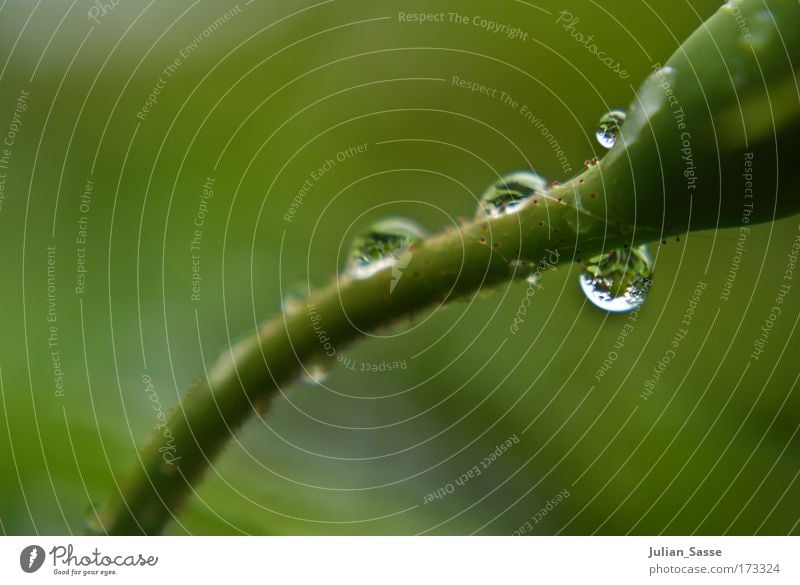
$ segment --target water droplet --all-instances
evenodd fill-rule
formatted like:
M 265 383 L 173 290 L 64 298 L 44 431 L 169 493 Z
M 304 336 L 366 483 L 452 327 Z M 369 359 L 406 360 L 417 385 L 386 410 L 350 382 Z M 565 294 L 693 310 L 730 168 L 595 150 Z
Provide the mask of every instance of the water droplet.
M 396 260 L 392 265 L 391 273 L 392 277 L 390 284 L 390 294 L 394 293 L 396 287 L 403 276 L 405 270 L 408 266 L 413 256 L 410 246 L 404 246 L 392 253 Z
M 642 305 L 652 284 L 653 262 L 646 245 L 637 248 L 615 250 L 588 260 L 579 279 L 582 290 L 594 305 L 609 312 L 629 312 Z
M 353 278 L 360 279 L 365 279 L 380 271 L 395 265 L 400 260 L 409 259 L 409 251 L 412 246 L 420 242 L 424 237 L 424 231 L 414 223 L 404 219 L 390 219 L 374 224 L 364 233 L 356 238 L 351 246 L 348 263 L 348 271 Z
M 302 376 L 302 381 L 309 386 L 320 386 L 328 379 L 329 373 L 324 367 L 318 364 L 313 364 L 304 369 Z
M 535 173 L 527 171 L 520 171 L 506 176 L 497 181 L 485 191 L 481 198 L 476 218 L 480 219 L 485 216 L 495 219 L 505 214 L 512 214 L 523 208 L 535 194 L 544 195 L 548 190 L 547 181 Z
M 596 138 L 600 145 L 607 149 L 611 149 L 614 145 L 619 135 L 622 126 L 626 118 L 626 113 L 622 110 L 616 109 L 610 111 L 601 117 L 596 130 Z

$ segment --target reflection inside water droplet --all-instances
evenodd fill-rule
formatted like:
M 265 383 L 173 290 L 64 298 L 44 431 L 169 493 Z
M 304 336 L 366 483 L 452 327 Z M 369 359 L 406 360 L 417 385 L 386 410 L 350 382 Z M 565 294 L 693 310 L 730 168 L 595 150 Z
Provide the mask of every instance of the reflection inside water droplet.
M 485 216 L 495 219 L 505 214 L 511 214 L 521 210 L 536 194 L 543 195 L 548 191 L 547 181 L 539 175 L 529 171 L 520 171 L 503 177 L 487 189 L 481 197 L 476 219 L 480 219 Z
M 581 288 L 586 296 L 595 306 L 610 312 L 629 312 L 642 305 L 652 284 L 653 268 L 653 261 L 646 244 L 637 248 L 615 250 L 588 260 L 579 279 Z
M 626 113 L 622 110 L 616 109 L 610 111 L 601 117 L 596 130 L 596 138 L 600 145 L 607 149 L 611 149 L 614 145 L 619 135 L 622 125 L 626 118 Z
M 408 263 L 410 248 L 421 241 L 424 236 L 423 230 L 413 222 L 402 219 L 390 219 L 375 224 L 355 239 L 351 247 L 348 259 L 348 273 L 356 279 L 365 279 L 380 271 L 396 264 L 399 260 Z

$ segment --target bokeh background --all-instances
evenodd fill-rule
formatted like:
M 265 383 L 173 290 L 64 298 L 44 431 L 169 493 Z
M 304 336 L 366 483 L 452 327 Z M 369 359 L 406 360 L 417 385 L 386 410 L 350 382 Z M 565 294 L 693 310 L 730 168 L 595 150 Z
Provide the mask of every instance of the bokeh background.
M 412 1 L 196 0 L 92 2 L 85 0 L 3 0 L 0 4 L 0 137 L 15 128 L 0 214 L 2 337 L 0 341 L 0 526 L 6 534 L 76 534 L 137 461 L 136 453 L 157 423 L 152 394 L 166 413 L 225 346 L 280 310 L 282 300 L 327 282 L 342 268 L 348 245 L 358 231 L 386 216 L 408 217 L 435 232 L 473 215 L 480 192 L 501 173 L 531 168 L 551 180 L 565 180 L 603 150 L 593 137 L 601 113 L 630 103 L 639 82 L 720 5 L 720 1 Z M 517 282 L 399 324 L 345 350 L 355 369 L 333 368 L 322 385 L 291 385 L 264 418 L 248 424 L 205 477 L 170 534 L 690 534 L 783 534 L 800 532 L 798 341 L 799 290 L 789 290 L 760 359 L 749 357 L 774 304 L 799 223 L 796 218 L 754 228 L 737 257 L 737 231 L 695 234 L 652 247 L 657 267 L 652 292 L 636 316 L 606 314 L 587 303 L 578 286 L 578 264 L 547 273 L 518 334 L 508 333 L 527 286 Z M 679 329 L 699 281 L 706 285 L 686 334 L 646 400 L 641 396 Z M 623 80 L 556 22 L 562 9 L 580 19 L 573 26 L 630 72 Z M 455 13 L 468 17 L 467 24 L 402 22 L 399 13 Z M 453 85 L 454 76 L 507 93 L 519 106 Z M 469 481 L 455 482 L 511 437 L 514 445 Z M 474 17 L 519 28 L 524 38 L 511 38 L 474 24 Z M 283 218 L 311 173 L 317 174 L 290 223 Z M 719 300 L 733 262 L 740 266 L 728 301 Z M 549 129 L 552 140 L 520 113 L 523 104 Z M 389 372 L 361 372 L 362 364 L 404 364 Z M 199 209 L 204 212 L 198 251 L 190 249 Z M 360 144 L 363 152 L 338 162 L 336 155 Z M 213 198 L 202 199 L 208 178 L 213 178 Z M 158 85 L 157 102 L 137 118 Z M 193 300 L 193 266 L 202 279 Z M 569 164 L 559 160 L 551 141 L 556 140 Z M 445 498 L 425 497 L 444 488 Z

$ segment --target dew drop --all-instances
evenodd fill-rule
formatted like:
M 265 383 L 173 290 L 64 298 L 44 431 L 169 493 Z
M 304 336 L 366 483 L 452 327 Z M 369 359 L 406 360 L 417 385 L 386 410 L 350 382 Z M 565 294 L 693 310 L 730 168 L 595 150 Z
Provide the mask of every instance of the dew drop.
M 611 149 L 614 145 L 619 135 L 622 126 L 626 118 L 626 112 L 617 108 L 608 112 L 600 118 L 596 131 L 596 138 L 600 145 L 607 149 Z
M 325 368 L 318 364 L 314 364 L 305 368 L 302 377 L 302 381 L 309 386 L 320 386 L 328 379 L 329 373 Z
M 653 262 L 647 246 L 645 245 L 632 249 L 618 249 L 588 260 L 579 279 L 581 288 L 587 297 L 595 306 L 610 312 L 624 313 L 634 310 L 642 305 L 652 284 Z
M 348 272 L 355 279 L 365 279 L 380 271 L 395 265 L 400 260 L 407 260 L 412 246 L 420 242 L 424 237 L 424 231 L 413 222 L 402 219 L 390 219 L 374 224 L 364 233 L 356 238 L 351 246 L 348 261 Z
M 481 197 L 478 210 L 475 219 L 480 219 L 485 216 L 494 219 L 504 215 L 515 213 L 524 207 L 535 194 L 544 195 L 548 190 L 547 181 L 540 176 L 530 171 L 520 171 L 503 177 L 487 189 Z

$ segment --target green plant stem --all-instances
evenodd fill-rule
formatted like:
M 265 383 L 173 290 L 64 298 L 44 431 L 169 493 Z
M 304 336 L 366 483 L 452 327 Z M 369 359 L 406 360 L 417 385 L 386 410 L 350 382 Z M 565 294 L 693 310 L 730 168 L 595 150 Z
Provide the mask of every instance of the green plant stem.
M 391 270 L 384 270 L 362 281 L 343 275 L 326 288 L 310 296 L 303 309 L 277 316 L 219 358 L 206 379 L 193 387 L 167 423 L 172 435 L 169 443 L 161 433 L 152 438 L 132 476 L 102 515 L 100 530 L 113 534 L 157 534 L 173 519 L 201 476 L 232 436 L 255 412 L 265 413 L 272 398 L 298 378 L 304 365 L 327 359 L 312 326 L 309 306 L 337 351 L 369 331 L 431 307 L 528 274 L 527 267 L 556 251 L 561 262 L 570 262 L 616 248 L 636 245 L 693 230 L 743 226 L 800 212 L 800 179 L 795 154 L 800 151 L 800 98 L 795 71 L 800 58 L 800 7 L 792 0 L 744 0 L 734 4 L 754 31 L 748 39 L 729 8 L 723 8 L 699 28 L 665 64 L 672 69 L 649 77 L 638 92 L 618 143 L 600 162 L 566 183 L 556 186 L 517 213 L 490 220 L 483 218 L 432 238 L 412 249 L 413 257 L 391 295 Z M 758 187 L 752 200 L 743 198 L 744 157 L 750 157 Z M 172 464 L 163 459 L 166 449 L 178 459 Z

